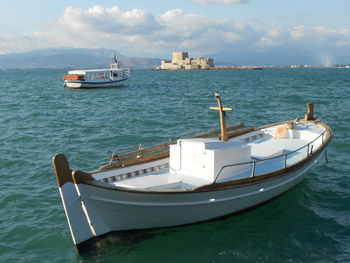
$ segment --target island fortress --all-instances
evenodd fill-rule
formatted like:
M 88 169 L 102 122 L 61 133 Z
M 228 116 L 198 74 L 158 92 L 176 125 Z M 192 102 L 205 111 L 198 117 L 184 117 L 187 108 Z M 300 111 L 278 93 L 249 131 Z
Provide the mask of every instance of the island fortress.
M 191 58 L 188 56 L 188 52 L 173 52 L 172 55 L 172 59 L 171 61 L 167 60 L 162 60 L 160 66 L 156 68 L 162 70 L 204 70 L 209 69 L 214 67 L 214 63 L 213 59 L 210 58 L 200 57 L 196 59 Z

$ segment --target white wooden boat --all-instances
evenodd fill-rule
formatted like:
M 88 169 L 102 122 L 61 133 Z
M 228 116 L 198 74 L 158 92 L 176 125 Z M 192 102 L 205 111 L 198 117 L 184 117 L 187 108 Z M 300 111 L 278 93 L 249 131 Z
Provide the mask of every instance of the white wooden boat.
M 63 77 L 64 82 L 64 86 L 67 87 L 76 89 L 85 88 L 95 88 L 114 87 L 123 86 L 130 76 L 129 68 L 120 68 L 118 62 L 114 56 L 115 63 L 110 64 L 110 68 L 106 69 L 94 69 L 78 70 L 74 70 L 68 71 L 68 74 Z
M 332 137 L 332 130 L 324 123 L 313 118 L 313 104 L 308 104 L 309 110 L 305 118 L 281 122 L 256 128 L 245 128 L 242 124 L 226 128 L 223 112 L 231 108 L 223 108 L 218 94 L 216 94 L 220 106 L 211 108 L 219 110 L 221 123 L 221 130 L 190 138 L 186 138 L 148 148 L 138 147 L 137 150 L 112 155 L 110 163 L 93 172 L 75 171 L 71 169 L 65 156 L 61 154 L 54 156 L 53 163 L 64 208 L 74 243 L 79 247 L 87 240 L 109 232 L 116 231 L 165 227 L 183 225 L 205 221 L 231 214 L 263 203 L 282 194 L 302 180 L 305 174 L 323 155 Z M 221 133 L 220 139 L 212 137 Z

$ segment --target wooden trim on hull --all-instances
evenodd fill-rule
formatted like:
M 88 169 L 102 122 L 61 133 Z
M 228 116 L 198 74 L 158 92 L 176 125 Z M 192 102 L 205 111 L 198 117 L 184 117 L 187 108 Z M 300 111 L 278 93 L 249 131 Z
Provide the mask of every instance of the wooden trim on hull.
M 76 184 L 93 180 L 91 173 L 88 173 L 80 171 L 72 171 L 69 166 L 69 163 L 66 157 L 62 154 L 58 154 L 53 157 L 53 164 L 57 182 L 58 186 L 61 188 L 65 183 L 70 182 Z
M 62 154 L 58 154 L 53 157 L 53 165 L 56 177 L 57 183 L 60 188 L 66 183 L 69 182 L 73 182 L 71 174 L 72 172 L 69 167 L 69 164 L 67 158 Z

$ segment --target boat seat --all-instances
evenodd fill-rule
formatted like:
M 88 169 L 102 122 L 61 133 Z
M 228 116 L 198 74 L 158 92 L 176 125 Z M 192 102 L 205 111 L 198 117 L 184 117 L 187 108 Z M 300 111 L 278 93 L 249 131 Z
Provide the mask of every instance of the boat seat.
M 151 174 L 153 175 L 141 176 L 123 180 L 115 183 L 116 186 L 129 188 L 146 189 L 169 189 L 176 188 L 180 187 L 180 186 L 182 182 L 180 179 L 173 176 L 169 176 L 169 174 Z
M 251 157 L 258 160 L 268 158 L 274 157 L 280 155 L 282 155 L 284 151 L 284 148 L 280 146 L 276 145 L 275 145 L 269 141 L 268 142 L 257 144 L 252 144 L 251 151 Z

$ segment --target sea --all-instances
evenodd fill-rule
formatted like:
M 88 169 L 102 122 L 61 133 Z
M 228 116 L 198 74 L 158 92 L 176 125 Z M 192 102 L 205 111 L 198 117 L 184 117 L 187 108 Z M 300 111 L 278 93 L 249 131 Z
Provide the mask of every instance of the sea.
M 0 262 L 132 262 L 173 263 L 276 262 L 350 262 L 350 68 L 267 68 L 262 70 L 165 71 L 143 70 L 134 70 L 129 81 L 124 87 L 78 90 L 64 89 L 62 80 L 65 70 L 0 70 Z M 208 108 L 217 104 L 214 94 L 216 90 L 220 92 L 224 106 L 234 108 L 226 114 L 229 124 L 244 122 L 247 126 L 264 124 L 303 117 L 306 111 L 306 104 L 313 101 L 316 116 L 330 126 L 334 132 L 334 137 L 327 151 L 328 163 L 324 157 L 310 170 L 303 181 L 285 194 L 264 205 L 240 214 L 200 224 L 162 229 L 110 234 L 98 241 L 85 254 L 78 254 L 72 241 L 53 171 L 52 158 L 55 154 L 62 153 L 66 155 L 73 169 L 91 171 L 109 162 L 109 157 L 115 149 L 129 145 L 170 138 L 194 132 L 219 128 L 218 113 Z

